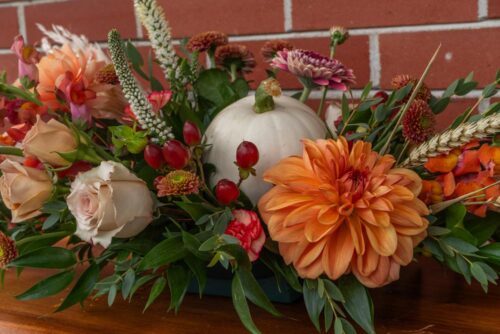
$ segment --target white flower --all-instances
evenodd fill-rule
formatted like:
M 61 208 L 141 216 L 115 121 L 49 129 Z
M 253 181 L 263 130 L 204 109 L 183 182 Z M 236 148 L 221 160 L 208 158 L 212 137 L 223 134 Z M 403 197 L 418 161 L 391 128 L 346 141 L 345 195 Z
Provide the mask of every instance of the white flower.
M 68 207 L 77 221 L 77 229 L 75 234 L 83 240 L 108 247 L 113 237 L 122 238 L 130 238 L 142 232 L 152 220 L 153 206 L 153 200 L 145 182 L 130 172 L 127 168 L 120 164 L 112 161 L 101 162 L 98 167 L 84 173 L 79 174 L 71 185 L 71 192 L 67 199 Z

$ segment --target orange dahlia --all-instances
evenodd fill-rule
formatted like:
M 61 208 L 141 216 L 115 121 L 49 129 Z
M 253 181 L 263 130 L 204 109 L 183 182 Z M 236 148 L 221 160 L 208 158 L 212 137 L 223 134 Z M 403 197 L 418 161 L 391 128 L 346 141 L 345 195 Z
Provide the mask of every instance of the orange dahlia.
M 394 168 L 395 158 L 390 155 L 381 156 L 371 149 L 371 144 L 358 140 L 350 150 L 346 139 L 341 137 L 337 140 L 304 140 L 303 158 L 295 156 L 286 158 L 265 172 L 263 179 L 276 185 L 259 200 L 259 209 L 272 239 L 278 242 L 280 251 L 286 263 L 293 264 L 300 277 L 313 279 L 325 274 L 333 280 L 350 271 L 367 287 L 378 287 L 398 279 L 400 266 L 409 264 L 413 257 L 413 247 L 425 237 L 428 220 L 423 217 L 429 213 L 427 206 L 417 197 L 422 187 L 422 181 L 416 173 L 408 169 Z

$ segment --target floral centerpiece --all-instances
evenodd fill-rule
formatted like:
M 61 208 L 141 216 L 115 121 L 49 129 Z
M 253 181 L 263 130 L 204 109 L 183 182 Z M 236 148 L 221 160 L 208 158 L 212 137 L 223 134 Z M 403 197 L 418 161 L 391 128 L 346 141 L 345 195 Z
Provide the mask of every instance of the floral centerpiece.
M 15 38 L 12 49 L 19 59 L 19 76 L 10 84 L 5 73 L 0 78 L 1 112 L 1 206 L 0 261 L 1 273 L 14 268 L 48 268 L 55 272 L 16 297 L 22 301 L 54 295 L 72 287 L 55 311 L 61 311 L 88 299 L 106 295 L 110 307 L 118 297 L 131 300 L 139 288 L 150 291 L 145 310 L 169 287 L 171 309 L 177 310 L 193 284 L 202 295 L 214 271 L 224 271 L 236 311 L 248 331 L 259 332 L 251 317 L 248 301 L 280 317 L 260 278 L 273 276 L 274 290 L 301 293 L 312 323 L 319 330 L 354 333 L 353 321 L 368 333 L 374 333 L 373 310 L 368 288 L 382 287 L 398 279 L 401 269 L 420 256 L 432 257 L 470 281 L 477 280 L 485 290 L 497 280 L 500 263 L 499 228 L 500 189 L 499 102 L 479 114 L 475 111 L 482 99 L 495 95 L 500 74 L 484 89 L 478 102 L 458 117 L 444 133 L 435 133 L 435 115 L 445 111 L 452 97 L 465 95 L 478 85 L 471 76 L 453 82 L 440 97 L 433 96 L 424 82 L 438 50 L 419 78 L 401 74 L 393 79 L 393 92 L 372 92 L 371 82 L 355 100 L 350 93 L 356 75 L 335 56 L 336 49 L 348 40 L 348 32 L 340 27 L 332 27 L 329 56 L 294 48 L 290 41 L 267 41 L 261 51 L 269 65 L 268 76 L 252 94 L 246 76 L 257 66 L 252 52 L 243 45 L 230 43 L 224 32 L 206 31 L 174 45 L 167 20 L 155 0 L 134 0 L 135 7 L 151 41 L 154 54 L 145 61 L 133 44 L 122 40 L 117 30 L 109 32 L 109 53 L 57 25 L 51 30 L 40 27 L 46 36 L 38 47 L 26 45 L 22 37 Z M 298 96 L 283 96 L 276 74 L 282 70 L 295 75 L 305 88 Z M 329 89 L 343 92 L 339 105 L 331 104 L 324 121 L 321 116 Z M 317 113 L 305 104 L 312 90 L 320 89 L 322 98 Z M 165 78 L 154 78 L 153 66 L 160 66 Z

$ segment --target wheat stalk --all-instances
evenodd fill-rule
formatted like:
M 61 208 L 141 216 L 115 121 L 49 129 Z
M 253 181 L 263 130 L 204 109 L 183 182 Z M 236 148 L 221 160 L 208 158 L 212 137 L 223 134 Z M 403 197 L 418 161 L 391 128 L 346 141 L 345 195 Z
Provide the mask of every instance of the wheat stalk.
M 455 148 L 458 148 L 476 139 L 483 139 L 500 132 L 500 113 L 496 113 L 485 117 L 476 122 L 463 124 L 454 129 L 451 129 L 441 134 L 435 136 L 426 142 L 415 148 L 409 155 L 409 157 L 399 166 L 408 168 L 418 166 L 424 164 L 428 158 L 449 152 Z

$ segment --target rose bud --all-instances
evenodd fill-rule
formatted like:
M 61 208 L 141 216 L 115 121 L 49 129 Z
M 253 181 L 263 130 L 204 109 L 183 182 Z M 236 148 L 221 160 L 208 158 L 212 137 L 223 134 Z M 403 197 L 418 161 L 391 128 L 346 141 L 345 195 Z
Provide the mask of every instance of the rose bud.
M 382 91 L 378 91 L 378 92 L 374 94 L 373 98 L 376 99 L 380 99 L 382 100 L 378 103 L 372 106 L 371 107 L 372 112 L 376 112 L 375 111 L 379 105 L 383 104 L 388 100 L 389 96 L 386 92 Z
M 168 140 L 164 145 L 162 149 L 163 156 L 167 164 L 171 167 L 175 169 L 183 169 L 188 163 L 191 157 L 191 154 L 188 148 L 178 140 Z
M 219 202 L 224 205 L 227 205 L 237 200 L 240 194 L 238 187 L 235 183 L 227 179 L 222 179 L 216 184 L 215 191 L 216 197 Z
M 148 144 L 144 150 L 144 158 L 147 164 L 154 169 L 159 169 L 162 165 L 164 161 L 164 160 L 161 147 L 157 145 L 153 144 Z
M 244 169 L 248 169 L 253 167 L 257 163 L 259 159 L 259 153 L 256 145 L 251 142 L 247 141 L 243 141 L 237 148 L 236 157 L 236 164 L 240 167 Z
M 184 141 L 187 145 L 192 146 L 199 145 L 201 142 L 202 135 L 200 130 L 196 124 L 190 121 L 186 121 L 184 124 L 183 129 L 183 135 Z

